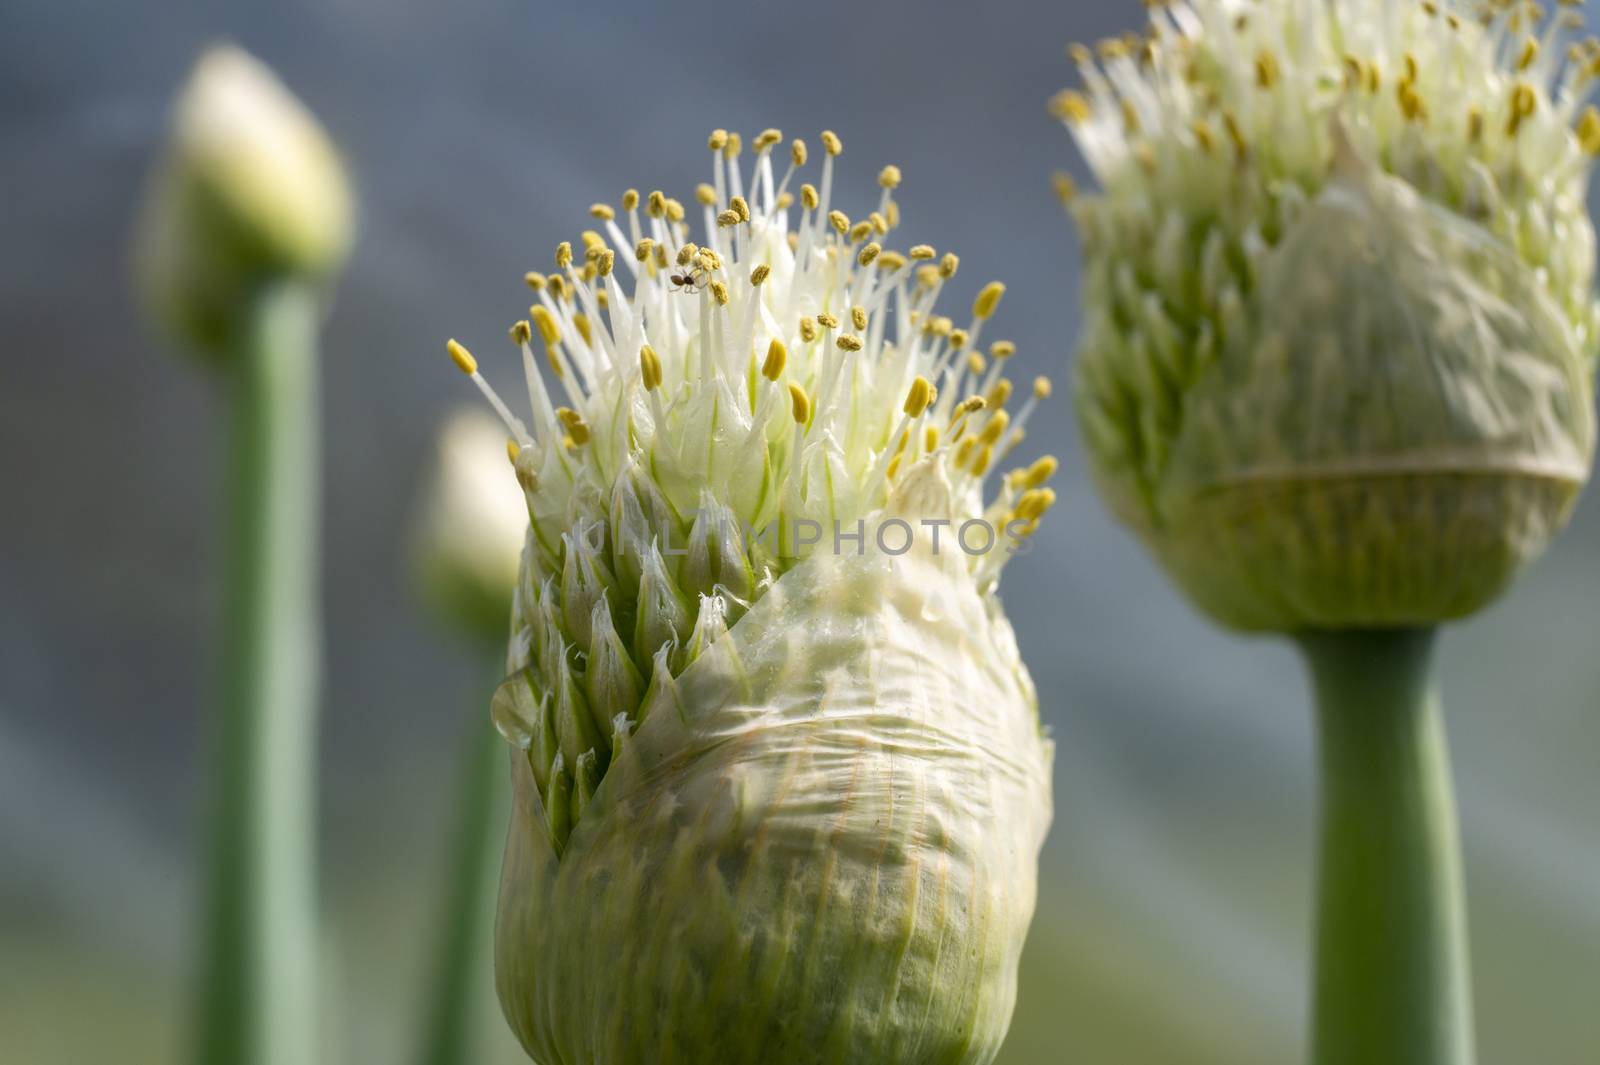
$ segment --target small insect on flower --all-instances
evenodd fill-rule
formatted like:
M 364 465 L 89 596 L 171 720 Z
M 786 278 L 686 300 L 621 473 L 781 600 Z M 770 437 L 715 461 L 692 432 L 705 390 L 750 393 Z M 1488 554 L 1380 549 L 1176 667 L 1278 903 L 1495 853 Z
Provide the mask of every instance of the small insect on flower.
M 958 262 L 922 244 L 903 253 L 883 249 L 898 220 L 899 170 L 886 169 L 863 229 L 831 204 L 839 137 L 824 133 L 820 181 L 789 193 L 807 156 L 772 130 L 755 137 L 748 167 L 737 134 L 714 132 L 712 180 L 695 193 L 705 230 L 694 244 L 680 204 L 659 191 L 592 214 L 603 228 L 582 238 L 589 258 L 617 269 L 591 272 L 567 250 L 540 286 L 529 326 L 513 328 L 532 411 L 528 423 L 513 415 L 459 343 L 449 352 L 505 421 L 530 520 L 512 616 L 508 671 L 490 712 L 510 746 L 516 797 L 501 889 L 496 971 L 502 1007 L 526 1050 L 539 1062 L 673 1063 L 990 1062 L 998 1051 L 1014 1002 L 1018 958 L 1034 904 L 1037 856 L 1050 818 L 1051 743 L 1041 730 L 1035 694 L 995 591 L 1002 571 L 1055 498 L 1044 486 L 1054 460 L 1000 471 L 1043 392 L 1010 414 L 1003 359 L 972 359 L 1004 289 L 982 288 L 965 329 L 933 311 Z

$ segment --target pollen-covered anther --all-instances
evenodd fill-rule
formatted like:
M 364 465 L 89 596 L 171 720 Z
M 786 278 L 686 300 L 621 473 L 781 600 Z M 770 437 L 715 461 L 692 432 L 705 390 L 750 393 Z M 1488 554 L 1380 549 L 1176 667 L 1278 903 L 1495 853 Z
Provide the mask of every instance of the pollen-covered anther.
M 869 266 L 882 252 L 882 246 L 873 240 L 862 246 L 857 256 L 857 261 L 860 266 Z
M 842 143 L 837 135 L 832 130 L 824 130 L 820 138 L 827 154 L 831 156 L 838 156 L 842 151 Z
M 912 418 L 920 417 L 932 402 L 934 391 L 932 384 L 925 376 L 918 375 L 914 380 L 909 390 L 903 409 L 904 414 Z
M 770 275 L 771 269 L 769 265 L 763 263 L 757 266 L 751 271 L 750 278 L 750 282 L 752 286 L 759 286 L 765 282 Z
M 532 333 L 528 320 L 519 320 L 509 329 L 509 334 L 513 343 L 519 345 L 529 343 Z
M 602 203 L 595 203 L 590 207 L 589 212 L 593 218 L 603 221 L 609 221 L 615 219 L 615 210 L 609 205 Z
M 864 330 L 867 328 L 868 316 L 864 307 L 857 305 L 850 308 L 850 313 L 852 324 L 856 330 Z
M 882 168 L 878 176 L 878 183 L 882 188 L 890 190 L 897 188 L 902 183 L 902 174 L 899 166 L 887 165 Z
M 860 338 L 852 334 L 841 334 L 836 341 L 837 346 L 842 350 L 849 352 L 859 352 L 863 348 L 863 343 Z
M 835 209 L 828 212 L 828 221 L 836 232 L 842 235 L 849 232 L 851 225 L 849 218 L 842 211 Z
M 840 324 L 839 319 L 829 312 L 824 311 L 818 313 L 815 317 L 817 325 L 824 329 L 830 330 L 839 328 Z

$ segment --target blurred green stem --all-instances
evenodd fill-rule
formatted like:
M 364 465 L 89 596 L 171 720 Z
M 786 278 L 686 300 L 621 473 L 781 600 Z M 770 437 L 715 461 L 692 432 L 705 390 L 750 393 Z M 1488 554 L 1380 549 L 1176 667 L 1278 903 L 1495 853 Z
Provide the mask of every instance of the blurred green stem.
M 1458 825 L 1440 702 L 1433 676 L 1433 629 L 1305 633 L 1299 640 L 1313 674 L 1320 727 L 1322 798 L 1312 1065 L 1470 1065 L 1474 1060 L 1466 920 Z
M 493 933 L 503 838 L 508 822 L 510 777 L 507 746 L 491 723 L 487 711 L 489 696 L 504 676 L 505 648 L 498 640 L 486 649 L 488 692 L 475 694 L 463 737 L 461 777 L 456 792 L 459 802 L 450 869 L 451 877 L 431 973 L 430 995 L 425 1001 L 427 1027 L 420 1044 L 419 1065 L 470 1065 L 483 1060 L 483 1035 L 491 1021 L 485 1014 L 497 1014 L 493 977 Z
M 316 705 L 319 684 L 318 559 L 319 450 L 316 342 L 318 300 L 309 285 L 285 283 L 263 287 L 248 302 L 227 363 L 232 394 L 233 450 L 227 475 L 229 510 L 222 703 L 217 723 L 219 744 L 212 768 L 215 797 L 200 1023 L 200 1065 L 310 1065 L 318 1058 L 315 799 Z

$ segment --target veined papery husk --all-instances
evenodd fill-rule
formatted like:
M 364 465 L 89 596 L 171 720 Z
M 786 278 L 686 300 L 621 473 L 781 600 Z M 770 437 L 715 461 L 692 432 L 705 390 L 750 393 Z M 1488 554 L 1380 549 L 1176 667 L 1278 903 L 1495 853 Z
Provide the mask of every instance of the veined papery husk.
M 1039 734 L 1034 692 L 1003 614 L 975 594 L 964 572 L 920 549 L 907 556 L 818 554 L 783 575 L 761 600 L 676 681 L 619 749 L 558 862 L 545 824 L 547 816 L 526 758 L 513 758 L 517 797 L 503 877 L 498 939 L 519 945 L 499 955 L 498 988 L 520 1040 L 540 1062 L 987 1062 L 996 1055 L 1013 1010 L 1018 957 L 1035 902 L 1036 861 L 1050 817 L 1049 743 Z

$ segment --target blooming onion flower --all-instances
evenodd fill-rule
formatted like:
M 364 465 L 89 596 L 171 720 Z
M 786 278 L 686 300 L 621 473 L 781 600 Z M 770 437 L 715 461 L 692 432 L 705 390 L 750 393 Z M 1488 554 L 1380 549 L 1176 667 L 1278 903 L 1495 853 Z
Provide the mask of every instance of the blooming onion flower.
M 528 1053 L 542 1062 L 989 1062 L 999 1047 L 1013 1007 L 1017 961 L 1034 903 L 1037 854 L 1050 817 L 1050 743 L 1041 733 L 1034 690 L 994 591 L 1002 566 L 1051 504 L 1052 458 L 1005 474 L 987 504 L 984 493 L 1048 384 L 1041 379 L 1015 416 L 1007 412 L 1009 342 L 977 347 L 1004 288 L 985 286 L 965 327 L 933 310 L 958 261 L 923 244 L 894 252 L 881 243 L 897 224 L 898 168 L 884 167 L 876 209 L 853 221 L 833 205 L 835 135 L 824 132 L 820 183 L 795 186 L 808 149 L 796 140 L 780 173 L 782 135 L 770 129 L 754 139 L 754 166 L 743 168 L 738 135 L 713 133 L 714 182 L 696 191 L 705 234 L 691 242 L 684 205 L 658 192 L 592 208 L 597 228 L 555 252 L 556 273 L 527 275 L 537 301 L 510 333 L 521 352 L 533 418 L 521 423 L 484 383 L 465 347 L 449 349 L 504 417 L 531 521 L 515 601 L 509 678 L 494 698 L 493 717 L 514 748 L 515 812 L 507 846 L 497 937 L 497 985 L 506 1014 Z
M 1095 474 L 1115 513 L 1136 529 L 1199 605 L 1233 627 L 1272 630 L 1427 624 L 1469 614 L 1493 598 L 1563 524 L 1589 472 L 1596 435 L 1592 408 L 1597 328 L 1593 229 L 1584 205 L 1591 158 L 1600 148 L 1600 113 L 1585 104 L 1600 64 L 1596 41 L 1562 47 L 1571 10 L 1543 22 L 1532 4 L 1395 0 L 1200 0 L 1154 4 L 1147 33 L 1074 50 L 1084 85 L 1055 99 L 1102 191 L 1084 196 L 1059 179 L 1085 243 L 1084 315 L 1075 399 Z

